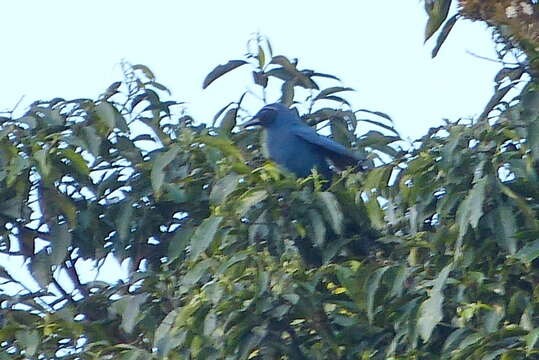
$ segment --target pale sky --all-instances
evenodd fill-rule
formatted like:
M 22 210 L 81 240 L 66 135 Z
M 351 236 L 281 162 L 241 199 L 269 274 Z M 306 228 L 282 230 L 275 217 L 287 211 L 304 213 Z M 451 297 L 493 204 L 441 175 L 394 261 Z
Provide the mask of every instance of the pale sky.
M 2 46 L 2 56 L 0 62 L 0 110 L 10 109 L 24 94 L 26 104 L 38 99 L 90 97 L 95 98 L 111 83 L 121 78 L 120 61 L 124 59 L 134 64 L 141 63 L 151 67 L 159 81 L 169 87 L 175 100 L 188 102 L 191 114 L 199 121 L 210 121 L 216 112 L 229 101 L 236 100 L 252 79 L 248 68 L 237 70 L 237 74 L 220 79 L 202 92 L 201 85 L 205 75 L 217 65 L 232 59 L 242 58 L 246 51 L 246 43 L 253 32 L 260 32 L 271 40 L 275 53 L 300 59 L 300 66 L 340 76 L 346 86 L 355 88 L 358 92 L 349 96 L 355 107 L 383 111 L 392 116 L 403 135 L 416 138 L 424 134 L 427 128 L 439 124 L 442 118 L 456 119 L 480 114 L 492 91 L 493 78 L 500 65 L 468 55 L 466 50 L 494 59 L 493 45 L 488 33 L 481 23 L 458 22 L 437 59 L 431 59 L 430 54 L 434 41 L 422 44 L 426 16 L 419 0 L 353 1 L 276 1 L 268 2 L 246 1 L 151 1 L 124 0 L 83 2 L 70 0 L 20 0 L 0 3 Z M 262 104 L 253 104 L 253 112 Z
M 240 59 L 246 53 L 246 42 L 255 31 L 271 39 L 274 53 L 300 59 L 300 67 L 333 74 L 341 78 L 345 86 L 351 86 L 358 91 L 348 96 L 355 107 L 382 111 L 394 117 L 397 127 L 405 137 L 417 138 L 423 135 L 429 127 L 439 125 L 443 118 L 473 117 L 480 113 L 492 93 L 494 76 L 500 65 L 468 55 L 467 50 L 486 57 L 495 58 L 491 37 L 481 23 L 459 22 L 436 59 L 429 57 L 435 41 L 423 45 L 423 36 L 426 18 L 422 5 L 418 0 L 338 1 L 183 1 L 161 0 L 147 1 L 131 0 L 97 1 L 51 0 L 0 1 L 2 54 L 0 58 L 0 111 L 11 109 L 24 94 L 24 105 L 39 99 L 88 97 L 95 98 L 113 82 L 121 79 L 120 60 L 145 64 L 153 70 L 158 81 L 169 87 L 175 100 L 188 102 L 189 112 L 198 121 L 210 121 L 221 107 L 239 97 L 251 80 L 251 75 L 247 67 L 216 81 L 206 91 L 201 89 L 202 80 L 215 66 L 231 59 Z M 14 272 L 21 263 L 10 259 Z M 261 104 L 250 104 L 255 112 Z

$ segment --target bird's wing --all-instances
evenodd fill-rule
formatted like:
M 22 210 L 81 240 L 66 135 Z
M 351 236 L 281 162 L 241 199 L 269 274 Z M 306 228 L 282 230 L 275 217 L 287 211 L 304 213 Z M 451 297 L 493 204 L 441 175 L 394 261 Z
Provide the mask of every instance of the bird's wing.
M 298 126 L 291 131 L 297 136 L 310 143 L 319 147 L 331 160 L 337 168 L 342 169 L 348 166 L 359 166 L 362 170 L 362 160 L 351 151 L 342 145 L 327 137 L 319 135 L 315 130 L 308 126 Z

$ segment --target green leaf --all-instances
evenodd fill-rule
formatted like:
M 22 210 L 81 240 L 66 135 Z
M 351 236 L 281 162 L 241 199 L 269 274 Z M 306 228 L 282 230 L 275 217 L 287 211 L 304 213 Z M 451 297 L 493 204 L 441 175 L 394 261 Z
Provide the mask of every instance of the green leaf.
M 410 276 L 410 271 L 408 267 L 404 264 L 401 264 L 396 270 L 392 286 L 390 293 L 393 296 L 400 297 L 404 291 L 404 287 L 406 279 Z
M 162 188 L 164 182 L 165 176 L 165 167 L 171 163 L 175 159 L 179 152 L 181 148 L 175 146 L 170 149 L 164 153 L 159 153 L 153 163 L 151 173 L 151 182 L 153 190 L 157 199 L 160 197 Z
M 522 111 L 521 116 L 522 118 L 528 126 L 528 133 L 527 140 L 534 160 L 537 161 L 539 160 L 539 91 L 526 91 L 522 96 L 522 105 L 524 110 Z
M 315 72 L 314 71 L 311 75 L 311 77 L 319 77 L 331 79 L 338 81 L 341 81 L 338 77 L 330 74 Z
M 348 128 L 347 122 L 342 118 L 333 118 L 330 123 L 331 129 L 331 133 L 334 139 L 338 142 L 346 146 L 346 147 L 350 147 L 351 143 L 351 138 L 354 137 L 350 130 Z
M 224 177 L 218 180 L 212 188 L 209 197 L 210 203 L 217 205 L 222 203 L 227 197 L 231 193 L 235 190 L 239 184 L 240 176 L 236 174 L 229 174 Z
M 16 183 L 20 179 L 19 175 L 25 170 L 31 166 L 29 160 L 20 156 L 14 154 L 9 161 L 9 165 L 7 169 L 8 173 L 7 175 L 6 182 L 7 187 L 10 187 Z M 9 149 L 15 151 L 17 150 L 14 147 Z
M 167 87 L 160 83 L 153 81 L 151 81 L 146 84 L 147 86 L 152 86 L 157 89 L 165 92 L 169 95 L 171 95 L 171 92 Z
M 461 203 L 457 211 L 456 218 L 457 216 L 457 223 L 459 227 L 459 233 L 458 242 L 456 247 L 459 248 L 464 236 L 467 232 L 470 225 L 475 229 L 478 225 L 479 220 L 483 215 L 483 206 L 487 185 L 487 178 L 484 177 L 478 180 L 466 197 Z
M 29 265 L 31 274 L 41 288 L 45 288 L 51 283 L 53 274 L 51 268 L 51 260 L 45 248 L 35 255 Z
M 103 139 L 98 135 L 96 129 L 92 126 L 86 126 L 81 129 L 81 136 L 84 140 L 85 145 L 84 150 L 89 151 L 92 155 L 96 156 L 96 157 L 100 155 L 100 150 Z
M 212 127 L 216 127 L 215 126 L 217 122 L 217 121 L 221 116 L 234 102 L 229 102 L 229 103 L 218 111 L 214 116 L 212 122 Z
M 42 149 L 35 152 L 34 152 L 33 156 L 35 160 L 36 160 L 40 171 L 40 175 L 44 178 L 48 178 L 52 169 L 49 158 L 49 154 L 47 150 L 46 149 Z
M 77 222 L 77 208 L 74 203 L 73 199 L 59 191 L 54 188 L 44 191 L 45 198 L 53 204 L 54 204 L 54 208 L 58 208 L 64 217 L 67 218 L 68 224 L 72 229 L 76 226 Z
M 220 127 L 223 133 L 227 134 L 231 133 L 233 129 L 236 125 L 236 120 L 238 109 L 239 108 L 230 108 L 225 114 L 221 122 Z
M 445 20 L 447 18 L 450 7 L 452 0 L 433 0 L 435 1 L 434 5 L 428 14 L 429 16 L 425 31 L 425 41 L 427 41 L 439 28 Z
M 68 249 L 71 244 L 71 239 L 72 237 L 69 231 L 67 224 L 57 224 L 53 225 L 51 233 L 51 241 L 52 251 L 50 257 L 50 261 L 52 265 L 59 265 L 65 260 L 68 250 Z
M 396 129 L 391 125 L 387 125 L 378 121 L 376 121 L 368 119 L 358 119 L 358 121 L 359 121 L 375 125 L 376 126 L 380 127 L 389 131 L 393 133 L 398 138 L 400 138 L 400 135 Z
M 0 209 L 0 214 L 14 219 L 18 219 L 22 217 L 22 212 L 24 200 L 20 198 L 13 198 L 8 200 L 4 200 L 2 203 L 2 207 Z
M 263 239 L 266 239 L 270 233 L 269 227 L 267 223 L 267 210 L 264 210 L 261 214 L 256 220 L 255 223 L 249 225 L 248 233 L 249 235 L 249 241 L 253 244 L 258 242 Z
M 37 122 L 36 118 L 32 116 L 25 116 L 18 119 L 16 120 L 19 122 L 26 124 L 30 130 L 32 130 L 36 128 L 38 123 Z
M 137 65 L 133 65 L 132 68 L 134 70 L 138 70 L 142 71 L 149 80 L 155 80 L 155 76 L 153 72 L 146 66 L 141 64 L 135 64 Z
M 370 131 L 360 137 L 362 138 L 357 142 L 358 147 L 373 147 L 390 144 L 396 141 L 400 141 L 400 138 L 395 136 L 387 136 L 377 131 Z M 395 150 L 392 151 L 396 154 Z
M 467 197 L 469 201 L 466 213 L 469 217 L 469 222 L 473 229 L 477 228 L 480 219 L 483 215 L 483 205 L 485 198 L 485 194 L 487 186 L 487 178 L 480 178 L 469 193 Z
M 334 94 L 339 92 L 350 91 L 354 91 L 354 89 L 349 87 L 346 87 L 336 86 L 334 87 L 330 87 L 323 90 L 319 92 L 317 96 L 313 99 L 314 101 L 322 99 L 324 99 L 329 95 Z
M 61 149 L 58 151 L 60 155 L 69 161 L 69 165 L 73 168 L 74 171 L 83 176 L 89 176 L 90 170 L 87 163 L 84 159 L 81 154 L 77 153 L 68 147 L 67 149 Z
M 265 53 L 261 46 L 258 46 L 258 52 L 257 56 L 258 64 L 259 68 L 263 68 L 265 64 Z
M 436 44 L 432 51 L 432 58 L 436 57 L 443 44 L 447 38 L 450 32 L 457 21 L 460 15 L 456 14 L 455 15 L 450 18 L 450 19 L 446 21 L 440 33 L 437 38 Z
M 266 190 L 255 190 L 257 191 L 250 190 L 243 195 L 240 199 L 239 206 L 237 212 L 240 216 L 244 216 L 252 207 L 260 203 L 267 198 L 268 194 Z
M 230 156 L 242 162 L 245 161 L 243 156 L 237 146 L 229 139 L 225 137 L 221 136 L 202 136 L 200 139 L 201 142 L 207 145 L 217 149 L 227 156 Z
M 216 265 L 216 260 L 212 259 L 213 258 L 209 258 L 203 260 L 199 262 L 185 274 L 181 280 L 182 285 L 186 286 L 186 287 L 190 288 L 194 285 L 201 279 L 203 275 L 209 273 L 208 269 Z
M 281 91 L 281 96 L 280 101 L 288 107 L 290 107 L 293 103 L 293 101 L 295 93 L 294 89 L 295 83 L 294 81 L 286 81 L 282 84 Z
M 231 71 L 240 66 L 247 64 L 247 62 L 243 60 L 231 60 L 225 64 L 219 65 L 207 75 L 203 82 L 202 88 L 204 89 L 208 87 L 211 83 L 223 75 Z
M 26 355 L 30 356 L 34 356 L 36 354 L 38 347 L 40 343 L 40 338 L 38 330 L 22 330 L 15 332 L 15 336 L 17 340 L 23 347 Z
M 383 112 L 378 111 L 374 111 L 366 109 L 360 109 L 355 112 L 363 112 L 381 117 L 385 119 L 391 121 L 389 122 L 393 123 L 393 121 L 391 117 L 387 114 Z
M 170 262 L 181 256 L 184 252 L 195 230 L 193 227 L 184 225 L 175 231 L 174 235 L 170 241 L 167 252 L 167 255 Z
M 500 190 L 511 199 L 515 201 L 516 204 L 525 217 L 529 226 L 536 227 L 536 222 L 535 211 L 529 206 L 524 198 L 517 194 L 509 187 L 500 182 L 497 183 Z
M 370 323 L 373 321 L 375 313 L 374 308 L 375 296 L 380 284 L 381 279 L 384 274 L 390 267 L 385 266 L 380 268 L 379 268 L 371 275 L 367 281 L 366 286 L 366 299 L 367 313 L 367 317 Z
M 109 129 L 114 129 L 116 125 L 116 115 L 117 111 L 109 102 L 103 101 L 98 104 L 95 109 L 98 116 L 106 126 Z
M 490 213 L 492 221 L 491 222 L 491 227 L 496 238 L 497 244 L 513 255 L 516 253 L 517 241 L 515 235 L 518 229 L 516 219 L 516 214 L 512 207 L 505 205 L 500 205 L 494 211 Z
M 225 274 L 226 270 L 233 265 L 239 262 L 243 261 L 249 257 L 249 254 L 245 252 L 241 252 L 233 255 L 224 263 L 220 265 L 216 272 L 216 274 L 221 275 Z
M 321 206 L 322 212 L 336 234 L 340 235 L 343 230 L 343 215 L 339 204 L 337 200 L 333 194 L 329 192 L 320 192 L 316 194 L 318 199 Z
M 529 332 L 529 334 L 524 337 L 526 342 L 526 352 L 528 356 L 529 356 L 534 349 L 538 339 L 539 339 L 539 328 L 536 328 Z
M 214 239 L 217 232 L 222 221 L 223 221 L 223 217 L 213 216 L 204 220 L 197 228 L 191 238 L 191 259 L 195 259 L 203 252 L 207 249 Z
M 134 209 L 132 201 L 128 201 L 124 203 L 120 212 L 114 220 L 115 224 L 116 224 L 119 238 L 123 243 L 130 238 L 131 232 L 131 224 L 133 220 Z
M 518 251 L 515 255 L 516 258 L 524 262 L 525 263 L 529 264 L 534 260 L 539 257 L 539 240 L 536 240 L 532 242 L 527 244 Z
M 376 195 L 371 193 L 369 196 L 369 200 L 365 203 L 368 216 L 374 228 L 379 229 L 383 229 L 386 225 L 385 220 L 385 216 L 384 212 L 381 207 Z
M 391 174 L 392 170 L 391 166 L 381 166 L 371 170 L 368 172 L 366 180 L 364 181 L 363 188 L 367 190 L 371 190 L 375 189 L 382 190 L 387 188 Z M 376 195 L 372 194 L 368 197 L 374 196 Z
M 125 304 L 121 313 L 122 322 L 120 326 L 125 332 L 129 334 L 133 331 L 135 326 L 140 320 L 140 306 L 145 302 L 149 295 L 150 294 L 138 294 L 140 295 L 129 296 L 125 297 L 119 301 Z
M 296 63 L 292 63 L 289 59 L 282 55 L 278 55 L 273 57 L 271 63 L 281 65 L 283 69 L 291 75 L 289 80 L 285 81 L 294 84 L 291 86 L 298 85 L 307 89 L 318 89 L 318 85 L 312 80 L 310 76 L 313 76 L 314 73 L 307 71 L 298 71 Z M 267 73 L 269 75 L 271 71 Z
M 323 219 L 321 215 L 318 211 L 312 209 L 308 211 L 309 219 L 313 230 L 314 236 L 314 243 L 320 247 L 324 247 L 323 246 L 326 240 L 326 227 L 324 223 Z
M 425 342 L 429 341 L 431 334 L 435 327 L 443 318 L 443 314 L 442 307 L 444 298 L 442 290 L 447 280 L 449 274 L 454 265 L 450 264 L 443 269 L 434 281 L 434 285 L 429 294 L 429 298 L 420 305 L 419 312 L 419 318 L 417 322 L 417 328 L 420 335 Z
M 297 69 L 296 65 L 290 62 L 290 60 L 286 57 L 281 55 L 277 55 L 272 58 L 271 63 L 273 64 L 277 64 L 281 66 L 286 70 L 291 73 L 293 73 L 298 70 Z
M 158 348 L 158 352 L 161 356 L 165 357 L 170 349 L 165 350 L 165 342 L 163 341 L 168 335 L 172 333 L 172 330 L 179 311 L 176 309 L 171 311 L 166 315 L 157 328 L 154 333 L 153 346 Z

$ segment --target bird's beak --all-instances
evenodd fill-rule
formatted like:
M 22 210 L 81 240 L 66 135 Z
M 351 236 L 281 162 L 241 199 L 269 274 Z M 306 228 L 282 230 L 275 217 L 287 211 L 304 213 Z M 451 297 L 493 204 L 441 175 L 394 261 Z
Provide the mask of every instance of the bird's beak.
M 261 125 L 260 119 L 256 117 L 253 117 L 253 118 L 240 126 L 243 128 L 244 128 Z

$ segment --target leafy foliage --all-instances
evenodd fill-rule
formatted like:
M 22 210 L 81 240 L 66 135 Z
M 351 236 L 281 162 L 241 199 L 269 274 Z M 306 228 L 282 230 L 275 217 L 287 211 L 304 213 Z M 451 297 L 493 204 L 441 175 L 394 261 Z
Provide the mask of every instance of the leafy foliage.
M 333 76 L 298 67 L 298 62 L 273 53 L 270 44 L 261 37 L 252 40 L 248 57 L 219 66 L 204 80 L 205 87 L 230 71 L 252 69 L 254 85 L 265 101 L 268 89 L 279 87 L 282 102 L 299 105 L 304 122 L 330 132 L 332 137 L 368 157 L 376 167 L 364 173 L 342 172 L 326 187 L 318 174 L 297 180 L 263 158 L 257 131 L 237 130 L 236 123 L 249 113 L 242 103 L 246 94 L 217 113 L 212 125 L 197 125 L 178 102 L 163 99 L 168 91 L 145 65 L 125 67 L 125 80 L 113 84 L 97 99 L 36 101 L 20 118 L 10 114 L 0 119 L 0 252 L 10 257 L 23 257 L 41 290 L 33 291 L 2 268 L 3 284 L 27 289 L 2 298 L 1 358 L 110 359 L 276 359 L 522 359 L 538 356 L 537 280 L 539 251 L 538 234 L 539 89 L 532 80 L 512 102 L 488 104 L 499 111 L 495 118 L 452 122 L 433 129 L 405 150 L 388 114 L 364 109 L 354 110 L 341 94 L 350 91 Z M 81 281 L 79 263 L 86 259 L 103 261 L 110 255 L 129 264 L 129 278 L 110 283 Z M 430 31 L 438 29 L 447 15 L 442 6 Z

